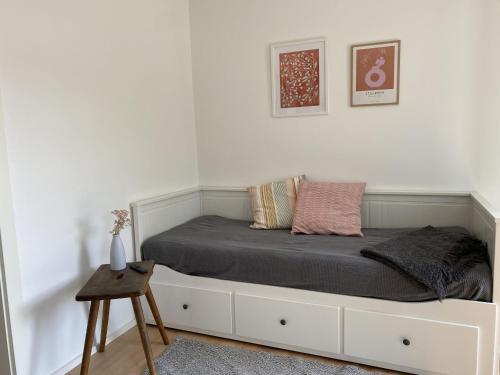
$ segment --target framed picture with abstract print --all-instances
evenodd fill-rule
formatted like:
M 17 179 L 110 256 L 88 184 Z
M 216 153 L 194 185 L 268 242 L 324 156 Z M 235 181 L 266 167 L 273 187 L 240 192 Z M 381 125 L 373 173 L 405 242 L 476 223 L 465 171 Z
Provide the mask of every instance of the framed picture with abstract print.
M 357 106 L 399 104 L 400 40 L 384 42 L 374 43 L 352 46 L 352 63 L 351 106 Z
M 273 116 L 277 117 L 284 116 L 292 116 L 328 114 L 328 95 L 326 71 L 326 38 L 317 38 L 308 40 L 271 44 L 271 66 L 272 88 Z

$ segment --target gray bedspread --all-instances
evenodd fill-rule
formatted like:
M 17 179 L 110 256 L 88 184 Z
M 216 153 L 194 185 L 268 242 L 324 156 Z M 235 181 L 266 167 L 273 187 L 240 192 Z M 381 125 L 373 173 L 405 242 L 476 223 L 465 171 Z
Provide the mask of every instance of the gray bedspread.
M 146 240 L 142 246 L 143 259 L 150 259 L 184 274 L 237 281 L 294 288 L 347 295 L 411 302 L 436 300 L 436 293 L 414 280 L 380 262 L 361 256 L 360 249 L 409 233 L 409 229 L 364 229 L 364 238 L 318 235 L 292 235 L 289 230 L 252 230 L 247 221 L 235 220 L 214 216 L 202 216 Z M 452 283 L 448 286 L 446 298 L 453 298 L 483 301 L 492 301 L 492 282 L 491 269 L 487 263 L 480 263 L 467 270 L 462 280 Z M 444 228 L 449 231 L 467 231 L 459 227 Z

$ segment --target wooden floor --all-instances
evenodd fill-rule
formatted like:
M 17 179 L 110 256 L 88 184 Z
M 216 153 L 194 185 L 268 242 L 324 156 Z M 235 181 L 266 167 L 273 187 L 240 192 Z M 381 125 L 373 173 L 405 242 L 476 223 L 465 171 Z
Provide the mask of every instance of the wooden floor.
M 121 375 L 139 375 L 146 365 L 139 336 L 136 326 L 107 346 L 105 353 L 97 353 L 92 356 L 91 361 L 89 374 L 110 375 L 120 374 Z M 291 356 L 317 360 L 326 363 L 337 364 L 346 364 L 341 361 L 299 353 L 246 343 L 176 330 L 168 329 L 168 336 L 171 342 L 178 336 L 211 343 L 233 347 L 270 352 L 279 355 L 287 355 Z M 158 331 L 155 326 L 148 326 L 148 331 L 151 342 L 154 357 L 158 356 L 167 348 L 163 344 Z M 367 366 L 357 365 L 368 370 L 376 371 L 381 374 L 401 374 L 403 373 L 375 368 Z M 75 375 L 79 374 L 80 366 L 67 373 L 67 375 Z

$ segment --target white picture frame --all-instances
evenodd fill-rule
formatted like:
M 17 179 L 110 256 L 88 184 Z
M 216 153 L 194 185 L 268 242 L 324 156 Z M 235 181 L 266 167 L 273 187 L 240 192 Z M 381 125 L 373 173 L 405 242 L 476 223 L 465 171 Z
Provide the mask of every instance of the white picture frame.
M 272 115 L 276 117 L 322 115 L 326 115 L 329 111 L 327 65 L 327 40 L 323 37 L 272 44 L 270 45 L 271 65 L 272 107 Z M 297 63 L 302 64 L 305 68 L 291 70 Z M 291 78 L 287 78 L 290 74 L 294 74 Z

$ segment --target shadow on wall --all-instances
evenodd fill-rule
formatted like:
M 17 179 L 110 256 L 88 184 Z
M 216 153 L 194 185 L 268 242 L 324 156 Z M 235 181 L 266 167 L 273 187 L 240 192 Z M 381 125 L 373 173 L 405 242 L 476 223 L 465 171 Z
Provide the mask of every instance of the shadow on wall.
M 86 240 L 90 234 L 90 228 L 87 222 L 82 221 L 78 223 L 79 237 L 79 245 L 78 260 L 80 276 L 71 280 L 48 294 L 41 295 L 37 302 L 26 306 L 26 315 L 31 318 L 31 331 L 32 335 L 30 355 L 31 364 L 28 370 L 30 375 L 46 375 L 43 369 L 58 369 L 66 363 L 54 363 L 58 360 L 54 353 L 63 352 L 68 342 L 81 342 L 83 348 L 85 330 L 81 326 L 82 322 L 87 322 L 90 307 L 89 303 L 77 303 L 74 298 L 78 291 L 95 270 L 91 264 L 90 250 L 86 244 Z M 57 340 L 54 336 L 53 325 L 64 321 L 66 337 L 61 337 L 61 331 L 57 333 Z M 78 304 L 78 314 L 71 315 L 71 320 L 68 324 L 68 306 Z

